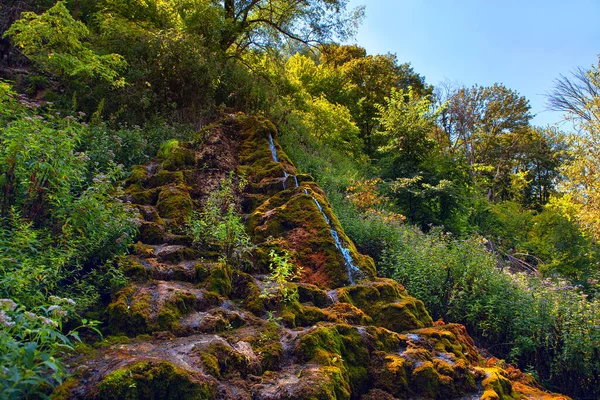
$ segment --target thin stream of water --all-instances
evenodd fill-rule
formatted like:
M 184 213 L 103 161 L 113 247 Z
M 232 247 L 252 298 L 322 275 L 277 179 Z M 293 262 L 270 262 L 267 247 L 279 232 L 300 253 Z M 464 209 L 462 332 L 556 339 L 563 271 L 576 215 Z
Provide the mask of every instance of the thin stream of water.
M 345 261 L 347 273 L 350 283 L 350 284 L 354 284 L 354 280 L 353 276 L 360 273 L 360 269 L 355 265 L 352 259 L 349 248 L 344 247 L 338 233 L 333 226 L 331 222 L 324 212 L 323 208 L 314 196 L 311 196 L 317 207 L 327 224 L 328 224 L 337 249 L 342 255 Z M 269 142 L 270 148 L 274 162 L 279 162 L 277 156 L 277 151 L 272 136 L 269 134 Z M 288 173 L 284 171 L 283 189 L 286 189 L 286 181 L 289 175 Z M 300 187 L 296 176 L 294 174 L 295 187 Z M 304 193 L 309 195 L 308 191 L 304 187 Z

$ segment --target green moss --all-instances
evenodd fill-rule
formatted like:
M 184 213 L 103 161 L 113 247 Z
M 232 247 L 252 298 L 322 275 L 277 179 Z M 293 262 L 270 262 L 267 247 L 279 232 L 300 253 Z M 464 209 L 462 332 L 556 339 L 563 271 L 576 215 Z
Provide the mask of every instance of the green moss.
M 357 329 L 348 325 L 339 324 L 332 326 L 321 326 L 303 336 L 299 341 L 296 347 L 296 354 L 301 361 L 340 368 L 343 378 L 351 387 L 353 393 L 364 393 L 369 382 L 368 371 L 370 360 L 368 352 Z
M 160 224 L 153 222 L 145 222 L 140 226 L 137 238 L 144 243 L 149 244 L 156 245 L 164 243 L 165 239 L 165 233 L 163 228 Z
M 439 394 L 440 392 L 440 378 L 431 361 L 427 361 L 413 370 L 410 380 L 410 386 L 412 391 L 424 397 L 433 399 L 440 398 Z
M 486 379 L 483 380 L 482 384 L 489 399 L 497 398 L 500 400 L 512 400 L 521 397 L 515 393 L 513 397 L 513 390 L 511 381 L 502 375 L 502 371 L 498 368 L 485 368 L 484 370 L 487 375 Z
M 97 348 L 108 347 L 113 345 L 122 344 L 126 344 L 131 343 L 132 339 L 128 336 L 120 335 L 112 335 L 108 336 L 105 336 L 102 341 L 94 342 L 93 347 Z
M 141 205 L 152 205 L 156 204 L 159 194 L 160 190 L 159 188 L 145 189 L 138 184 L 134 184 L 130 186 L 125 190 L 126 196 L 131 203 Z
M 183 171 L 172 171 L 162 170 L 148 178 L 147 183 L 148 187 L 158 187 L 167 185 L 171 184 L 180 185 L 185 183 Z
M 127 186 L 134 184 L 143 184 L 147 177 L 148 173 L 144 165 L 137 165 L 132 168 L 132 169 L 130 174 L 126 180 L 125 179 L 124 185 Z
M 148 332 L 149 328 L 148 324 L 149 320 L 150 308 L 149 304 L 150 298 L 149 294 L 134 296 L 135 292 L 135 287 L 131 286 L 122 290 L 118 295 L 116 300 L 107 307 L 108 319 L 108 325 L 110 330 L 115 333 L 122 332 L 130 336 L 135 336 L 136 334 Z
M 394 280 L 380 278 L 372 282 L 364 282 L 359 284 L 341 288 L 337 292 L 339 301 L 349 303 L 363 310 L 368 314 L 372 314 L 382 303 L 392 303 L 407 296 L 402 286 Z
M 140 263 L 136 261 L 131 257 L 119 257 L 117 261 L 118 268 L 122 271 L 125 276 L 131 280 L 137 282 L 145 282 L 148 278 L 148 274 L 146 268 Z
M 380 389 L 384 390 L 389 393 L 398 398 L 407 398 L 409 393 L 409 388 L 408 375 L 407 371 L 409 366 L 403 358 L 397 355 L 386 355 L 385 353 L 379 352 L 373 356 L 371 367 L 371 376 L 373 380 L 373 386 Z
M 193 203 L 189 193 L 176 187 L 163 187 L 158 197 L 157 208 L 159 215 L 164 218 L 173 219 L 179 221 L 187 221 L 191 215 L 193 207 Z
M 248 372 L 248 361 L 246 357 L 230 347 L 220 342 L 211 344 L 205 352 L 214 356 L 218 361 L 219 370 L 221 374 L 231 373 L 235 371 L 239 372 L 244 378 Z
M 327 306 L 330 302 L 325 291 L 321 289 L 314 285 L 308 284 L 298 284 L 299 302 L 304 303 L 308 302 L 318 307 L 323 307 Z
M 73 390 L 77 388 L 80 384 L 79 380 L 74 378 L 67 378 L 62 384 L 56 387 L 50 396 L 50 400 L 67 400 L 72 398 L 72 394 Z
M 204 282 L 210 275 L 210 269 L 207 265 L 203 264 L 196 264 L 194 266 L 195 280 L 198 282 Z
M 410 297 L 397 302 L 380 306 L 375 314 L 374 320 L 376 324 L 396 332 L 402 332 L 419 328 L 430 326 L 433 322 L 421 301 Z
M 168 154 L 163 154 L 163 160 L 162 165 L 165 170 L 172 171 L 183 169 L 187 166 L 195 166 L 195 152 L 189 149 L 182 147 L 177 147 L 170 150 Z
M 221 376 L 218 359 L 212 354 L 206 353 L 200 354 L 200 358 L 203 364 L 205 371 L 216 378 L 220 378 Z
M 330 318 L 328 312 L 320 308 L 312 306 L 300 304 L 299 302 L 296 301 L 290 302 L 283 303 L 280 307 L 279 317 L 281 318 L 283 323 L 287 326 L 292 327 L 309 326 L 314 325 L 318 322 L 322 321 L 326 321 Z
M 194 376 L 168 362 L 153 363 L 149 362 L 140 362 L 121 369 L 111 372 L 98 384 L 98 397 L 107 400 L 118 400 L 156 399 L 173 400 L 186 399 L 195 400 L 207 400 L 214 399 L 216 395 L 216 390 L 213 385 L 198 376 Z
M 224 296 L 228 296 L 231 292 L 232 288 L 230 272 L 226 266 L 219 265 L 214 267 L 210 269 L 210 275 L 207 281 L 207 286 L 208 290 L 212 291 Z

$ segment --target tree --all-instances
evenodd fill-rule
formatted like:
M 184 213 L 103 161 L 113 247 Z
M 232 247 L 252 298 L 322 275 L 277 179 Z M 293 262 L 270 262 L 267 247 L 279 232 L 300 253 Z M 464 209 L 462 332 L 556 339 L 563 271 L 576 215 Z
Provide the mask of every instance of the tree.
M 378 104 L 385 104 L 386 97 L 390 96 L 394 89 L 399 89 L 407 91 L 410 86 L 416 95 L 424 96 L 431 94 L 432 88 L 426 84 L 424 78 L 415 72 L 409 64 L 400 64 L 395 54 L 373 55 L 368 55 L 364 48 L 357 46 L 342 46 L 335 43 L 320 47 L 321 65 L 337 72 L 343 79 L 343 85 L 335 86 L 325 93 L 330 101 L 344 104 L 350 111 L 357 125 L 361 131 L 361 137 L 365 145 L 365 152 L 370 156 L 374 156 L 377 147 L 373 140 L 373 135 L 378 127 Z
M 511 176 L 514 172 L 514 161 L 521 147 L 523 136 L 527 131 L 531 118 L 529 102 L 526 98 L 500 84 L 495 84 L 489 87 L 483 87 L 476 85 L 471 88 L 462 87 L 451 91 L 448 97 L 447 106 L 440 115 L 440 124 L 446 135 L 450 153 L 455 154 L 461 152 L 473 169 L 472 174 L 474 179 L 487 188 L 489 200 L 505 200 L 510 190 L 508 186 L 515 176 Z
M 571 160 L 564 165 L 563 172 L 566 178 L 564 189 L 572 194 L 574 200 L 582 206 L 578 214 L 579 222 L 590 231 L 596 239 L 600 239 L 600 75 L 600 61 L 598 66 L 594 66 L 588 72 L 578 68 L 572 79 L 563 76 L 557 81 L 555 89 L 549 96 L 549 102 L 552 109 L 567 112 L 567 118 L 572 120 L 579 130 L 578 134 L 570 136 L 571 154 Z
M 73 20 L 63 1 L 60 1 L 41 15 L 30 12 L 23 13 L 21 19 L 17 21 L 4 33 L 4 37 L 10 37 L 15 44 L 22 49 L 23 53 L 43 69 L 50 72 L 65 81 L 75 78 L 89 81 L 95 79 L 105 81 L 115 87 L 123 87 L 125 82 L 120 73 L 126 65 L 125 61 L 120 55 L 114 54 L 101 55 L 95 52 L 84 40 L 91 33 L 83 23 Z
M 348 0 L 239 0 L 222 0 L 224 20 L 223 30 L 219 46 L 225 51 L 231 49 L 237 52 L 254 46 L 259 48 L 272 47 L 283 40 L 291 40 L 314 46 L 323 43 L 329 42 L 336 37 L 342 40 L 351 37 L 364 14 L 364 7 L 360 7 L 353 10 L 347 10 Z

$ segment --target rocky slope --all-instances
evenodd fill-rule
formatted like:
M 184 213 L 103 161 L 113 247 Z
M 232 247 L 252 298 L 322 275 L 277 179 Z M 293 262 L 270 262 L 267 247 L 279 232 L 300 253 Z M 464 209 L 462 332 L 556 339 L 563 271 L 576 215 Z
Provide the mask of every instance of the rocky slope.
M 276 130 L 268 121 L 240 115 L 228 117 L 206 130 L 196 143 L 186 143 L 146 165 L 135 168 L 127 182 L 126 200 L 139 207 L 141 223 L 139 241 L 132 254 L 119 263 L 132 283 L 117 294 L 105 311 L 106 330 L 113 335 L 95 346 L 80 347 L 81 353 L 70 361 L 74 376 L 56 390 L 53 398 L 96 399 L 498 399 L 540 398 L 567 399 L 540 391 L 531 377 L 482 357 L 462 325 L 433 323 L 422 302 L 409 296 L 401 285 L 391 280 L 376 278 L 373 260 L 358 253 L 333 214 L 325 196 L 310 176 L 299 174 L 276 142 Z M 238 197 L 254 247 L 243 269 L 225 266 L 214 249 L 194 247 L 183 226 L 194 209 L 201 209 L 209 193 L 231 172 L 244 176 L 248 183 Z M 302 268 L 301 278 L 292 285 L 298 289 L 299 299 L 278 305 L 259 296 L 267 284 L 271 249 L 288 251 L 296 265 Z

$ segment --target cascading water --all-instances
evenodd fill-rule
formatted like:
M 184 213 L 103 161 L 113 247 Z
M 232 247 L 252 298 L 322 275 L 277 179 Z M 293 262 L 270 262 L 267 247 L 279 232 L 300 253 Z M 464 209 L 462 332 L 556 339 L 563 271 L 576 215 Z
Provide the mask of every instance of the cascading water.
M 334 240 L 336 247 L 343 257 L 345 261 L 347 273 L 350 283 L 354 284 L 353 276 L 360 273 L 360 269 L 354 264 L 349 249 L 343 246 L 338 233 L 333 226 L 331 222 L 324 212 L 321 205 L 314 196 L 311 196 L 316 205 L 327 224 L 330 226 L 330 231 Z M 272 136 L 269 134 L 269 142 L 270 148 L 274 162 L 278 162 L 277 153 L 275 145 Z M 286 181 L 289 175 L 288 173 L 284 171 L 283 189 L 286 189 Z M 297 178 L 294 174 L 293 176 L 295 183 L 295 187 L 300 187 Z M 304 187 L 304 193 L 309 196 L 308 190 Z
M 275 145 L 273 139 L 272 135 L 269 134 L 269 141 L 270 151 L 271 151 L 274 162 L 278 163 L 277 153 Z M 286 171 L 284 171 L 283 188 L 284 190 L 287 189 L 286 185 L 286 181 L 289 175 Z M 296 183 L 296 187 L 298 186 Z
M 273 160 L 276 162 L 279 162 L 277 158 L 277 154 L 275 145 L 273 140 L 272 135 L 269 134 L 270 152 L 271 150 Z

